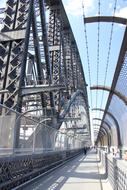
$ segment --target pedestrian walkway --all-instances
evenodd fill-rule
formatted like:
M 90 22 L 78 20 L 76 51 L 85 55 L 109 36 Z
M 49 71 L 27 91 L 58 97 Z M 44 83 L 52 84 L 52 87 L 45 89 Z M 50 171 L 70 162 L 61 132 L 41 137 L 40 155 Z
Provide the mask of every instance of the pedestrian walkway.
M 112 189 L 107 179 L 105 179 L 106 175 L 105 176 L 104 170 L 101 165 L 98 157 L 94 150 L 92 150 L 86 155 L 88 156 L 81 155 L 79 156 L 62 167 L 52 172 L 48 175 L 42 178 L 25 188 L 23 189 L 26 190 L 108 190 L 112 190 Z

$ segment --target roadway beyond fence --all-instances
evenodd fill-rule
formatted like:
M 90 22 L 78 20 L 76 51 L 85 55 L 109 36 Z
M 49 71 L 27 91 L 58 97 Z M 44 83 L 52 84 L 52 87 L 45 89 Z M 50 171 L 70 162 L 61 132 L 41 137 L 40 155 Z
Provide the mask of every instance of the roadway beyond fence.
M 19 189 L 27 190 L 31 189 L 32 190 L 77 190 L 85 190 L 83 189 L 90 190 L 112 190 L 112 188 L 108 181 L 105 169 L 100 161 L 99 155 L 97 155 L 95 150 L 90 150 L 92 151 L 88 152 L 87 156 L 83 155 L 80 155 L 70 162 L 70 161 L 61 167 L 56 170 L 55 170 L 48 175 L 42 177 L 33 182 L 31 181 L 28 186 L 23 187 L 22 185 Z

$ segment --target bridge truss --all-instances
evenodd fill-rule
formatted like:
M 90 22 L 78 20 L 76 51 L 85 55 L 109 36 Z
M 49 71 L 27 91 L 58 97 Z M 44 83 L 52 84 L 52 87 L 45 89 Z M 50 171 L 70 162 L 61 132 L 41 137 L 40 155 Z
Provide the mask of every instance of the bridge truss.
M 78 110 L 82 103 L 86 113 L 86 119 L 87 131 L 89 134 L 89 141 L 90 139 L 90 132 L 89 109 L 87 94 L 86 83 L 80 57 L 74 36 L 72 31 L 66 14 L 61 0 L 53 0 L 49 1 L 37 0 L 17 0 L 12 1 L 7 1 L 6 5 L 5 14 L 3 21 L 3 26 L 0 35 L 0 89 L 0 97 L 1 103 L 4 107 L 1 106 L 1 116 L 7 116 L 11 114 L 5 107 L 12 109 L 19 113 L 27 113 L 26 116 L 31 117 L 35 120 L 35 116 L 31 110 L 43 110 L 37 113 L 36 119 L 39 123 L 41 121 L 37 118 L 47 118 L 46 125 L 59 129 L 64 121 L 64 118 L 68 117 L 71 107 L 77 106 Z M 21 121 L 17 122 L 17 117 L 15 114 L 14 135 L 14 147 L 17 148 L 20 146 L 21 125 Z

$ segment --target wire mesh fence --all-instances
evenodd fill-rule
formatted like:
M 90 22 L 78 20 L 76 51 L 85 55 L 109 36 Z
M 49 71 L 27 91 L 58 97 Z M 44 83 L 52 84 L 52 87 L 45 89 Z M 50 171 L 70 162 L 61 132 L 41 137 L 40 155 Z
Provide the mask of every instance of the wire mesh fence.
M 6 107 L 7 106 L 0 105 L 0 109 L 1 113 L 0 118 L 0 155 L 15 154 L 23 154 L 36 153 L 52 151 L 58 151 L 72 149 L 80 148 L 83 146 L 83 142 L 75 133 L 74 135 L 74 131 L 68 130 L 67 131 L 67 126 L 60 129 L 59 130 L 51 126 L 51 124 L 53 117 L 53 112 L 51 109 L 48 117 L 47 110 L 45 109 L 40 109 L 30 110 L 23 113 L 19 113 L 11 109 Z M 16 137 L 15 130 L 18 126 L 20 130 L 19 135 L 19 143 L 18 148 L 13 148 L 15 147 L 14 142 Z M 70 128 L 70 123 L 69 126 Z

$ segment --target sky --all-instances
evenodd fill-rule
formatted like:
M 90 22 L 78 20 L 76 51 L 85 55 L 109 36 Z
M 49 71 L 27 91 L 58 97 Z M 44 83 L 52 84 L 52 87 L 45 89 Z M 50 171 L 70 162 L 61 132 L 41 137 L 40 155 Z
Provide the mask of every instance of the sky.
M 109 49 L 109 45 L 111 34 L 112 23 L 100 23 L 99 35 L 99 44 L 98 42 L 98 23 L 94 23 L 90 24 L 85 24 L 86 28 L 88 44 L 89 61 L 90 65 L 91 83 L 92 86 L 97 84 L 97 62 L 99 66 L 98 73 L 98 84 L 104 85 L 104 78 L 106 70 L 106 65 L 108 61 L 106 85 L 111 86 L 112 81 L 121 45 L 125 28 L 123 25 L 118 24 L 114 24 L 113 29 L 109 58 L 108 55 Z M 90 84 L 89 79 L 88 64 L 86 48 L 86 43 L 84 27 L 83 18 L 83 11 L 82 4 L 84 5 L 84 9 L 85 17 L 92 16 L 97 16 L 99 11 L 98 12 L 99 3 L 98 5 L 99 0 L 62 0 L 66 11 L 69 18 L 72 29 L 77 43 L 81 58 L 84 70 L 86 81 L 88 85 L 88 92 L 91 118 L 91 124 L 100 124 L 100 122 L 92 120 L 92 118 L 97 117 L 102 118 L 103 114 L 99 112 L 92 111 L 92 108 L 101 107 L 102 93 L 102 91 L 98 91 L 97 96 L 97 103 L 96 100 L 96 91 L 90 91 Z M 115 1 L 116 3 L 116 8 L 115 15 L 121 17 L 127 18 L 127 0 L 100 0 L 100 15 L 113 15 L 114 11 Z M 108 92 L 104 92 L 103 102 L 102 104 L 102 108 L 104 108 L 106 104 L 108 96 Z M 0 3 L 0 7 L 4 7 L 6 1 L 2 0 Z M 92 104 L 90 95 L 92 92 Z M 100 48 L 98 50 L 98 43 Z M 99 57 L 97 55 L 99 51 Z

